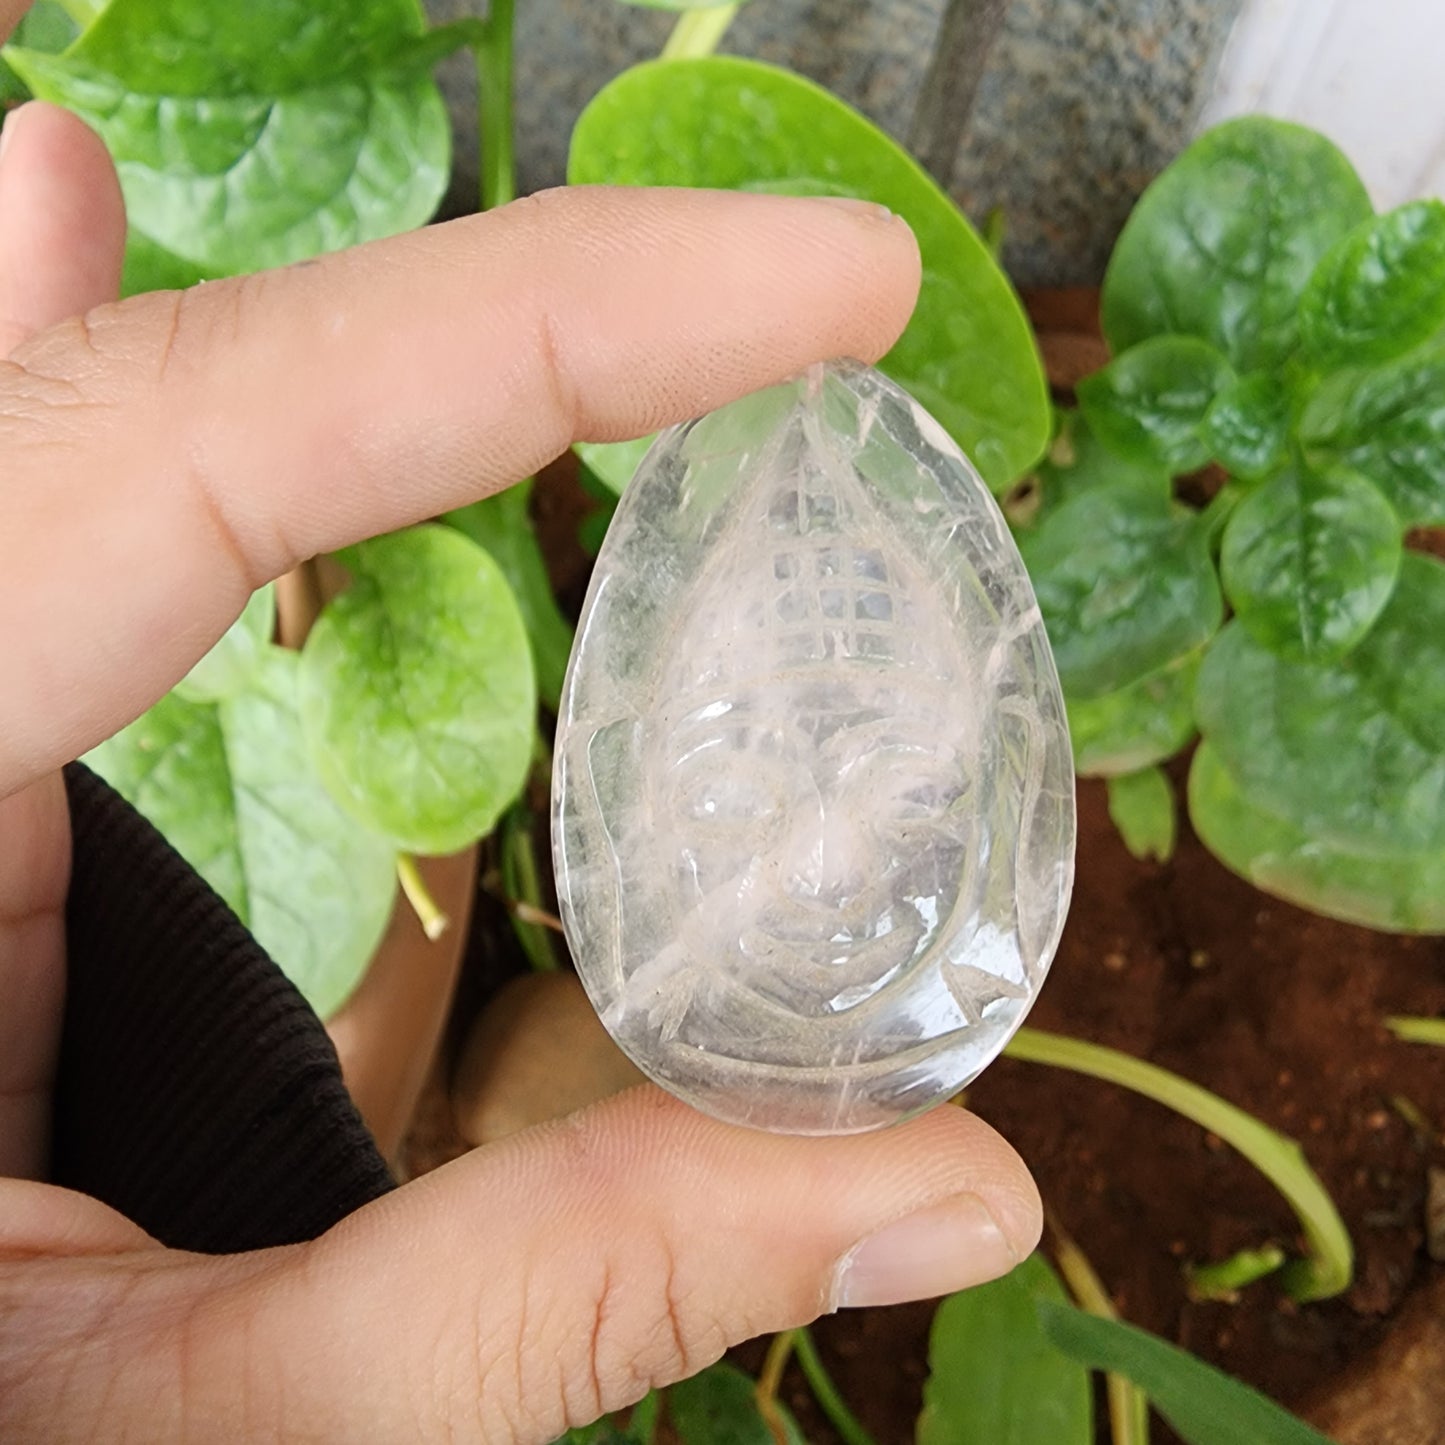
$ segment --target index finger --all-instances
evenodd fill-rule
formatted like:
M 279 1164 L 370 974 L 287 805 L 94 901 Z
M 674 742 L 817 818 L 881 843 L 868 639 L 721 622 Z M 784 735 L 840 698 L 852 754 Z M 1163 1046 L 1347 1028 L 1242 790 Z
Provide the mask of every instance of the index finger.
M 40 334 L 0 365 L 0 622 L 6 690 L 0 722 L 0 795 L 110 735 L 170 687 L 234 619 L 252 589 L 311 555 L 438 514 L 532 472 L 576 439 L 610 440 L 643 434 L 790 375 L 827 355 L 879 356 L 904 326 L 919 284 L 917 249 L 908 228 L 877 207 L 730 193 L 592 189 L 552 192 L 489 214 L 359 248 L 295 268 L 129 300 Z

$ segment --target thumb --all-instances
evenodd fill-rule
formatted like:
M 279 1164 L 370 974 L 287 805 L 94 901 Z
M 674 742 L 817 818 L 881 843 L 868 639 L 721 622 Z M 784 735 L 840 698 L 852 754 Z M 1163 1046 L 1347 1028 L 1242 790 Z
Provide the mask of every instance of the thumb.
M 237 1390 L 257 1379 L 287 1402 L 286 1437 L 347 1440 L 477 1438 L 491 1442 L 544 1442 L 708 1365 L 739 1340 L 806 1322 L 829 1309 L 930 1297 L 998 1277 L 1031 1250 L 1041 1227 L 1035 1187 L 1012 1149 L 984 1123 L 946 1107 L 886 1133 L 839 1139 L 784 1139 L 717 1123 L 644 1086 L 573 1117 L 478 1150 L 355 1215 L 306 1252 L 303 1266 L 268 1281 L 246 1334 L 252 1350 L 243 1371 L 219 1334 L 214 1358 L 188 1371 L 188 1378 L 221 1385 L 232 1397 L 187 1403 L 188 1418 L 246 1419 Z

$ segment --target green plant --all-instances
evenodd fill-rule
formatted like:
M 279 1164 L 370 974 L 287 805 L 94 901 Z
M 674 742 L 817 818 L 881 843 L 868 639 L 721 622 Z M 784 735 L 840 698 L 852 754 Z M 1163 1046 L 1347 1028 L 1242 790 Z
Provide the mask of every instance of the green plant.
M 1261 887 L 1321 912 L 1386 929 L 1445 930 L 1445 692 L 1445 565 L 1403 545 L 1410 530 L 1445 520 L 1445 203 L 1423 200 L 1377 217 L 1347 159 L 1317 133 L 1257 116 L 1227 123 L 1199 138 L 1146 192 L 1120 238 L 1103 287 L 1103 326 L 1115 359 L 1078 386 L 1079 411 L 1064 418 L 1063 444 L 1040 472 L 1041 505 L 1019 535 L 1056 648 L 1082 770 L 1114 777 L 1110 795 L 1135 850 L 1165 847 L 1170 805 L 1156 784 L 1122 781 L 1204 734 L 1190 773 L 1189 808 L 1196 831 L 1223 861 Z M 1182 503 L 1171 479 L 1215 462 L 1214 496 L 1202 508 Z
M 527 483 L 425 526 L 371 541 L 340 556 L 349 585 L 325 603 L 297 659 L 270 642 L 277 604 L 269 587 L 177 692 L 93 753 L 90 761 L 148 814 L 237 911 L 323 1014 L 338 1007 L 359 980 L 388 917 L 396 873 L 431 932 L 445 925 L 424 892 L 410 855 L 453 851 L 490 832 L 518 801 L 538 749 L 537 704 L 556 708 L 572 636 L 554 601 L 528 515 Z M 459 45 L 475 49 L 480 77 L 483 207 L 505 203 L 516 193 L 511 149 L 512 6 L 495 4 L 488 19 L 427 31 L 416 0 L 267 0 L 220 17 L 205 0 L 68 0 L 64 10 L 45 0 L 6 52 L 5 95 L 28 92 L 73 107 L 102 134 L 117 161 L 130 216 L 125 288 L 130 293 L 281 265 L 421 224 L 438 205 L 449 169 L 449 132 L 429 68 Z M 930 404 L 999 488 L 1037 461 L 1050 424 L 1043 376 L 1026 319 L 1014 293 L 969 223 L 903 151 L 829 94 L 776 67 L 706 57 L 734 12 L 727 7 L 683 15 L 662 61 L 629 71 L 599 96 L 576 128 L 572 179 L 874 196 L 906 215 L 921 238 L 928 268 L 925 306 L 884 365 Z M 501 863 L 528 956 L 545 967 L 552 944 L 525 914 L 539 902 L 530 830 L 505 826 Z M 647 439 L 583 451 L 590 468 L 620 488 Z
M 1433 802 L 1445 770 L 1439 687 L 1445 589 L 1437 563 L 1400 554 L 1406 526 L 1445 520 L 1445 350 L 1445 207 L 1425 204 L 1374 220 L 1348 164 L 1316 136 L 1266 122 L 1237 123 L 1201 140 L 1149 193 L 1121 241 L 1105 292 L 1105 328 L 1118 354 L 1052 439 L 1045 381 L 1022 308 L 982 238 L 905 151 L 827 92 L 777 67 L 711 55 L 737 8 L 677 4 L 683 14 L 659 61 L 636 67 L 605 88 L 577 123 L 568 171 L 573 182 L 694 185 L 874 198 L 901 213 L 918 234 L 925 264 L 923 304 L 883 368 L 930 407 L 1001 494 L 1036 467 L 1040 506 L 1019 533 L 1058 652 L 1081 770 L 1111 777 L 1111 808 L 1134 849 L 1168 855 L 1176 821 L 1159 763 L 1204 730 L 1190 785 L 1194 824 L 1222 857 L 1267 888 L 1386 927 L 1445 927 L 1445 837 Z M 439 925 L 409 855 L 454 849 L 497 827 L 501 873 L 530 959 L 549 965 L 529 818 L 517 802 L 537 757 L 537 706 L 555 707 L 570 645 L 528 518 L 528 484 L 423 526 L 366 543 L 340 556 L 350 585 L 326 603 L 299 656 L 272 643 L 277 599 L 269 587 L 175 692 L 92 756 L 97 766 L 163 828 L 326 1014 L 349 994 L 380 936 L 399 879 L 431 930 Z M 117 157 L 131 218 L 125 284 L 131 293 L 280 265 L 423 223 L 440 200 L 449 165 L 447 128 L 429 68 L 459 45 L 475 50 L 481 84 L 483 207 L 512 199 L 512 4 L 497 0 L 487 21 L 427 31 L 415 0 L 263 0 L 225 16 L 204 0 L 41 0 L 6 53 L 0 101 L 32 93 L 72 106 L 98 129 Z M 1065 1266 L 1082 1313 L 1037 1257 L 1005 1281 L 944 1303 L 919 1439 L 1039 1439 L 997 1419 L 1048 1419 L 1051 1440 L 1090 1438 L 1089 1368 L 1109 1369 L 1119 1441 L 1144 1439 L 1139 1385 L 1190 1441 L 1318 1439 L 1279 1411 L 1177 1351 L 1114 1322 L 1076 1259 Z M 1350 1245 L 1331 1203 L 1289 1142 L 1185 1081 L 1094 1046 L 1023 1033 L 1013 1054 L 1126 1082 L 1215 1129 L 1263 1168 L 1299 1210 L 1311 1250 L 1284 1278 L 1301 1299 L 1337 1292 L 1349 1278 Z M 673 1428 L 692 1443 L 800 1438 L 776 1394 L 783 1363 L 795 1355 L 823 1411 L 849 1445 L 869 1444 L 803 1330 L 776 1341 L 760 1387 L 725 1364 L 667 1392 Z M 649 440 L 578 449 L 596 479 L 619 492 Z M 652 1395 L 625 1418 L 571 1433 L 576 1440 L 651 1441 L 662 1403 Z M 1213 459 L 1231 478 L 1198 509 L 1175 500 L 1171 477 Z M 1236 1284 L 1284 1261 L 1278 1251 L 1207 1267 Z M 1385 742 L 1368 758 L 1350 744 L 1367 726 Z M 1202 244 L 1201 214 L 1224 219 Z
M 1113 1445 L 1148 1445 L 1151 1408 L 1189 1445 L 1330 1445 L 1323 1436 L 1258 1393 L 1163 1340 L 1118 1320 L 1090 1267 L 1070 1241 L 1061 1241 L 1057 1258 L 1070 1288 L 1037 1252 L 1003 1279 L 945 1298 L 936 1309 L 929 1340 L 929 1369 L 915 1435 L 919 1445 L 1092 1445 L 1096 1438 L 1092 1372 L 1106 1372 L 1110 1384 Z M 796 1445 L 802 1438 L 795 1420 L 776 1397 L 783 1366 L 795 1350 L 812 1395 L 845 1445 L 875 1445 L 824 1371 L 807 1329 L 776 1336 L 758 1383 L 725 1363 L 648 1398 L 630 1413 L 572 1431 L 556 1445 L 650 1445 L 664 1415 L 681 1445 Z

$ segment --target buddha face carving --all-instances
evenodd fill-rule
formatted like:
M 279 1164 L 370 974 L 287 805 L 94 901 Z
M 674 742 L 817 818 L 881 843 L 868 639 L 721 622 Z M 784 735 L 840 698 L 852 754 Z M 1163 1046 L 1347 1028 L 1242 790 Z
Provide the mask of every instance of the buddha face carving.
M 974 820 L 967 802 L 978 749 L 953 695 L 966 670 L 930 609 L 927 589 L 888 545 L 849 546 L 846 535 L 869 530 L 856 505 L 818 488 L 827 480 L 804 470 L 760 502 L 761 525 L 746 529 L 751 553 L 741 566 L 733 559 L 681 633 L 668 698 L 656 710 L 643 769 L 651 828 L 671 877 L 670 902 L 689 954 L 714 960 L 738 987 L 806 1016 L 841 1012 L 864 1002 L 928 956 L 958 904 Z M 931 656 L 918 645 L 924 635 L 935 640 Z
M 978 1071 L 1022 1017 L 1055 945 L 1071 874 L 1072 780 L 1060 696 L 1028 581 L 991 497 L 913 403 L 874 372 L 833 366 L 804 382 L 753 397 L 660 441 L 622 502 L 585 606 L 559 730 L 553 823 L 563 915 L 582 977 L 606 1024 L 645 1071 L 697 1104 L 739 1121 L 817 1133 L 874 1126 L 924 1105 Z

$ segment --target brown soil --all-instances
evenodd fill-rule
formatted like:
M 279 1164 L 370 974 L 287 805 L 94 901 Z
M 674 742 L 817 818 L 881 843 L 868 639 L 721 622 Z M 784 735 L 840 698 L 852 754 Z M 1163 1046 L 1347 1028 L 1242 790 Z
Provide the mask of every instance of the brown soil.
M 1197 1081 L 1299 1141 L 1344 1215 L 1358 1253 L 1356 1283 L 1340 1300 L 1295 1307 L 1269 1279 L 1252 1286 L 1233 1304 L 1191 1302 L 1181 1267 L 1273 1241 L 1296 1250 L 1299 1232 L 1288 1206 L 1251 1166 L 1193 1124 L 1118 1088 L 1052 1069 L 1000 1059 L 972 1088 L 968 1103 L 1013 1141 L 1037 1176 L 1047 1205 L 1091 1260 L 1126 1318 L 1183 1345 L 1297 1410 L 1317 1409 L 1339 1379 L 1368 1360 L 1407 1304 L 1445 1274 L 1424 1251 L 1427 1169 L 1445 1162 L 1445 1050 L 1397 1043 L 1379 1022 L 1388 1014 L 1445 1014 L 1445 939 L 1390 937 L 1309 915 L 1254 890 L 1214 861 L 1182 821 L 1178 850 L 1167 865 L 1130 858 L 1109 819 L 1101 782 L 1081 782 L 1078 881 L 1063 944 L 1030 1023 L 1128 1051 Z M 821 1353 L 858 1416 L 882 1445 L 911 1442 L 924 1376 L 931 1305 L 832 1316 L 816 1327 Z M 1098 361 L 1095 293 L 1077 292 L 1030 299 L 1058 391 Z M 537 488 L 538 522 L 566 603 L 577 608 L 586 574 L 573 539 L 586 505 L 565 466 Z M 452 1037 L 458 1038 L 482 1000 L 520 963 L 501 907 L 484 895 L 478 910 Z M 424 1105 L 410 1148 L 417 1169 L 461 1151 L 438 1081 Z M 837 1440 L 791 1366 L 782 1390 L 814 1445 Z M 757 1369 L 762 1343 L 738 1350 L 738 1363 Z M 1185 769 L 1182 761 L 1171 772 L 1180 795 Z

